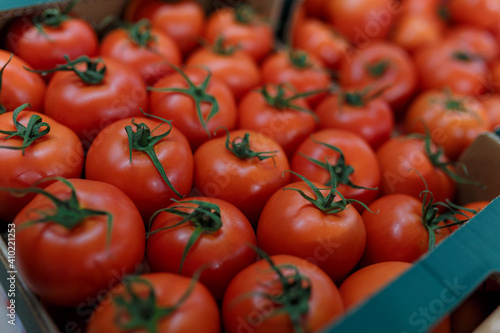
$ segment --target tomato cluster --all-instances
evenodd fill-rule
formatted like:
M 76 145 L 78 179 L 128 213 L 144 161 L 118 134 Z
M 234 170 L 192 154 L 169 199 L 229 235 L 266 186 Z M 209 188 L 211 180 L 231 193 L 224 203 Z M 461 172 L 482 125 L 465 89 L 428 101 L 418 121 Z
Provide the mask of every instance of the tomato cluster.
M 125 6 L 124 20 L 104 34 L 71 13 L 71 8 L 46 10 L 33 16 L 16 18 L 7 28 L 4 50 L 0 50 L 0 220 L 16 230 L 16 266 L 29 288 L 48 305 L 93 309 L 91 316 L 82 319 L 86 332 L 221 332 L 311 332 L 321 330 L 406 270 L 489 202 L 476 202 L 462 208 L 453 202 L 458 181 L 484 187 L 470 178 L 458 158 L 478 135 L 500 125 L 498 83 L 500 76 L 500 12 L 487 7 L 488 1 L 392 0 L 344 0 L 306 0 L 295 8 L 287 47 L 280 47 L 268 22 L 247 4 L 218 8 L 207 15 L 197 1 L 132 0 Z M 450 319 L 445 317 L 433 332 L 450 332 Z

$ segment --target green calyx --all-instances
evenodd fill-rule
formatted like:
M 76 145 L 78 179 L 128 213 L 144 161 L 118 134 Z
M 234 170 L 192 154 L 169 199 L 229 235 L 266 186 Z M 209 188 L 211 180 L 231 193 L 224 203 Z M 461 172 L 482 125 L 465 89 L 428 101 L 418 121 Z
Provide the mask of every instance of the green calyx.
M 227 135 L 225 144 L 226 148 L 238 158 L 243 160 L 250 159 L 256 157 L 261 161 L 270 158 L 275 158 L 277 151 L 255 152 L 250 148 L 250 133 L 245 133 L 243 137 L 236 137 L 231 142 L 230 138 L 230 134 L 228 130 L 226 130 L 226 135 Z
M 219 104 L 214 96 L 207 93 L 208 86 L 212 75 L 210 71 L 204 81 L 198 86 L 193 83 L 181 69 L 176 66 L 172 65 L 170 66 L 183 77 L 188 84 L 188 88 L 160 88 L 148 87 L 148 90 L 158 92 L 167 92 L 180 93 L 191 97 L 195 103 L 196 112 L 199 120 L 202 126 L 206 132 L 209 138 L 213 137 L 207 126 L 208 121 L 219 112 Z M 206 118 L 203 118 L 201 107 L 201 103 L 208 103 L 212 106 L 210 111 Z
M 479 60 L 483 60 L 482 56 L 471 54 L 465 51 L 457 51 L 452 54 L 452 58 L 459 61 L 468 62 Z
M 39 33 L 43 34 L 50 42 L 49 38 L 46 34 L 43 27 L 59 28 L 62 23 L 70 18 L 69 14 L 78 1 L 79 0 L 72 0 L 64 10 L 60 12 L 59 8 L 49 8 L 45 10 L 39 15 L 35 15 L 33 18 L 33 23 Z
M 0 92 L 1 92 L 3 80 L 3 74 L 5 69 L 12 59 L 13 57 L 13 53 L 11 53 L 9 60 L 4 64 L 0 70 Z M 5 106 L 0 103 L 0 114 L 7 112 Z
M 27 71 L 38 73 L 42 75 L 47 75 L 45 74 L 61 71 L 73 71 L 84 83 L 93 85 L 100 84 L 103 80 L 105 75 L 106 69 L 104 62 L 100 59 L 93 60 L 86 56 L 81 56 L 74 60 L 70 60 L 66 54 L 64 57 L 67 63 L 62 65 L 57 65 L 54 69 L 38 70 L 34 70 L 24 67 Z M 76 68 L 76 64 L 77 65 L 82 63 L 86 64 L 86 69 L 83 71 Z
M 163 122 L 163 124 L 167 124 L 170 126 L 169 130 L 162 134 L 153 137 L 152 133 L 156 128 L 151 131 L 147 125 L 143 123 L 138 124 L 132 120 L 132 124 L 135 126 L 135 130 L 129 125 L 125 127 L 128 138 L 129 147 L 130 163 L 132 163 L 132 153 L 134 150 L 143 152 L 147 154 L 160 174 L 162 178 L 167 185 L 179 198 L 183 197 L 174 187 L 168 178 L 164 169 L 157 156 L 154 148 L 157 143 L 169 135 L 172 129 L 171 121 L 170 122 L 160 118 Z
M 303 69 L 312 68 L 313 64 L 310 60 L 308 55 L 305 51 L 299 50 L 290 50 L 288 53 L 288 57 L 290 62 L 293 66 L 294 67 L 298 69 Z
M 212 47 L 212 51 L 216 54 L 227 56 L 229 56 L 233 54 L 239 49 L 239 45 L 230 45 L 226 46 L 224 43 L 224 38 L 223 36 L 219 36 L 214 42 L 213 46 Z
M 365 68 L 368 73 L 374 78 L 379 78 L 384 75 L 391 65 L 391 61 L 387 59 L 383 59 L 383 60 L 378 61 L 373 64 L 367 64 Z
M 109 212 L 105 211 L 90 209 L 81 207 L 77 198 L 74 186 L 67 179 L 60 177 L 50 177 L 35 183 L 32 187 L 20 189 L 18 188 L 6 188 L 0 187 L 0 191 L 7 191 L 11 193 L 24 195 L 30 193 L 37 193 L 42 195 L 49 199 L 56 207 L 46 211 L 36 211 L 41 215 L 40 219 L 28 221 L 22 224 L 19 229 L 24 229 L 39 223 L 53 223 L 58 224 L 70 230 L 84 222 L 87 218 L 95 216 L 106 216 L 108 229 L 106 245 L 109 246 L 111 239 L 111 233 L 113 220 L 113 216 Z M 36 187 L 43 182 L 51 181 L 53 180 L 60 181 L 70 188 L 71 194 L 68 199 L 61 199 L 41 188 Z
M 267 104 L 272 107 L 278 110 L 286 110 L 284 109 L 294 110 L 306 113 L 310 115 L 318 122 L 319 120 L 316 114 L 309 109 L 299 106 L 293 103 L 296 99 L 308 97 L 316 94 L 328 91 L 328 89 L 315 90 L 310 92 L 298 93 L 289 97 L 286 97 L 284 85 L 275 85 L 276 91 L 274 95 L 268 90 L 268 85 L 264 84 L 258 91 L 264 98 Z
M 370 89 L 372 88 L 368 86 L 362 90 L 345 92 L 346 91 L 339 90 L 338 95 L 338 106 L 341 111 L 343 103 L 350 106 L 359 108 L 365 106 L 369 102 L 381 96 L 387 88 L 386 86 L 380 88 L 380 89 L 376 90 Z
M 220 206 L 209 202 L 198 200 L 185 200 L 179 202 L 179 200 L 175 206 L 159 210 L 150 218 L 150 224 L 159 213 L 166 212 L 180 216 L 182 220 L 174 225 L 154 230 L 149 232 L 148 237 L 163 230 L 171 229 L 189 222 L 194 226 L 194 230 L 189 239 L 183 252 L 178 274 L 181 274 L 186 257 L 192 247 L 201 236 L 203 234 L 210 234 L 219 230 L 223 225 L 221 218 Z M 184 205 L 182 205 L 187 203 L 195 205 L 196 207 Z M 184 211 L 186 210 L 191 212 Z
M 50 125 L 47 123 L 42 121 L 42 118 L 38 115 L 33 114 L 28 121 L 27 126 L 22 125 L 17 119 L 21 111 L 25 109 L 30 104 L 23 104 L 14 110 L 12 115 L 14 126 L 15 124 L 16 130 L 14 131 L 0 130 L 0 133 L 8 135 L 7 137 L 2 138 L 2 140 L 6 140 L 17 137 L 23 140 L 23 144 L 20 146 L 4 146 L 0 145 L 0 148 L 19 150 L 22 150 L 22 154 L 25 155 L 25 149 L 27 148 L 37 140 L 50 132 Z
M 255 19 L 255 14 L 256 16 L 255 10 L 253 7 L 247 4 L 241 4 L 235 8 L 234 13 L 235 21 L 241 24 L 248 24 L 252 23 Z
M 138 276 L 126 277 L 122 280 L 125 288 L 124 294 L 116 295 L 112 299 L 117 307 L 117 313 L 115 317 L 115 322 L 120 329 L 124 331 L 133 331 L 142 329 L 149 333 L 159 333 L 159 322 L 163 319 L 169 316 L 179 309 L 191 294 L 195 287 L 201 271 L 197 271 L 194 275 L 186 291 L 176 303 L 170 306 L 163 307 L 158 305 L 157 299 L 153 285 L 148 280 Z M 134 289 L 145 288 L 147 292 L 146 298 L 139 295 Z
M 316 141 L 311 135 L 311 139 L 314 143 L 319 144 L 334 151 L 340 155 L 334 165 L 330 164 L 326 157 L 324 162 L 314 159 L 299 152 L 298 154 L 302 156 L 312 163 L 326 170 L 330 175 L 334 174 L 334 177 L 330 177 L 328 181 L 325 185 L 331 187 L 337 184 L 344 184 L 352 188 L 358 189 L 377 190 L 377 188 L 369 188 L 361 186 L 355 184 L 350 180 L 350 176 L 354 173 L 354 169 L 351 165 L 347 165 L 345 161 L 345 157 L 341 149 L 335 146 L 325 143 L 326 142 Z
M 148 48 L 149 44 L 156 41 L 156 38 L 152 35 L 151 28 L 151 24 L 149 20 L 143 19 L 131 25 L 127 28 L 127 32 L 129 37 L 136 45 L 142 48 Z

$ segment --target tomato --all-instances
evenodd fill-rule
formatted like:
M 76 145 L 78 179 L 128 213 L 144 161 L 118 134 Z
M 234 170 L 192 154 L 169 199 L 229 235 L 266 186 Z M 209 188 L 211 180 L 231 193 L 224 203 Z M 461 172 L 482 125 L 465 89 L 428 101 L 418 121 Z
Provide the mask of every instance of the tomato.
M 327 0 L 304 0 L 302 3 L 305 10 L 308 15 L 309 16 L 317 18 L 326 19 L 326 11 L 325 11 Z
M 0 115 L 0 163 L 1 167 L 0 178 L 0 187 L 23 188 L 29 187 L 44 178 L 57 176 L 74 178 L 81 177 L 84 156 L 82 146 L 77 136 L 70 129 L 47 116 L 33 111 L 24 111 L 20 108 L 13 112 L 8 112 Z M 35 195 L 26 195 L 22 197 L 12 196 L 8 192 L 0 191 L 0 220 L 11 222 L 18 213 Z
M 291 157 L 298 146 L 307 136 L 314 132 L 316 125 L 316 119 L 314 115 L 308 108 L 307 102 L 295 93 L 291 88 L 280 85 L 265 85 L 259 89 L 249 92 L 241 101 L 239 106 L 238 123 L 238 128 L 252 130 L 268 136 L 278 142 L 286 153 L 288 157 Z
M 420 49 L 416 52 L 414 57 L 417 70 L 419 74 L 419 83 L 421 90 L 438 89 L 447 87 L 456 93 L 478 96 L 486 91 L 488 87 L 487 77 L 488 73 L 488 69 L 486 61 L 467 50 L 462 50 L 463 47 L 452 41 L 436 43 Z
M 405 128 L 408 133 L 416 132 L 423 133 L 428 129 L 433 142 L 443 147 L 446 155 L 452 160 L 456 160 L 464 149 L 467 148 L 478 135 L 489 128 L 489 122 L 481 104 L 473 96 L 463 96 L 443 91 L 430 90 L 422 93 L 414 99 L 408 109 L 405 120 Z
M 45 83 L 39 74 L 33 73 L 24 69 L 23 67 L 31 68 L 24 60 L 4 50 L 0 50 L 0 69 L 5 68 L 1 74 L 0 89 L 0 114 L 8 110 L 12 110 L 25 103 L 29 103 L 28 109 L 42 112 L 46 88 Z
M 486 292 L 476 290 L 476 291 L 467 297 L 450 315 L 452 331 L 454 333 L 467 333 L 474 332 L 491 313 L 498 305 L 498 295 L 495 300 L 494 295 Z
M 117 187 L 129 196 L 141 213 L 144 220 L 148 221 L 154 212 L 162 208 L 173 199 L 178 199 L 190 193 L 193 176 L 193 156 L 188 142 L 182 133 L 174 127 L 151 118 L 139 117 L 119 120 L 113 123 L 100 132 L 89 149 L 86 158 L 85 170 L 86 178 L 109 183 Z
M 151 113 L 162 118 L 172 120 L 173 125 L 185 135 L 194 151 L 201 144 L 211 138 L 217 128 L 224 127 L 230 130 L 235 127 L 237 114 L 234 98 L 228 86 L 205 70 L 200 68 L 189 68 L 184 72 L 180 71 L 166 76 L 159 80 L 154 86 L 149 98 Z M 223 135 L 222 130 L 214 135 Z
M 321 61 L 311 54 L 305 51 L 299 50 L 289 50 L 291 51 L 282 50 L 268 56 L 263 62 L 261 67 L 262 71 L 262 76 L 264 84 L 289 84 L 296 89 L 300 93 L 307 93 L 318 92 L 306 97 L 307 102 L 313 107 L 319 103 L 326 95 L 326 91 L 330 88 L 331 80 L 328 72 L 322 66 Z
M 275 255 L 257 262 L 241 271 L 231 282 L 224 296 L 222 307 L 222 315 L 225 329 L 228 333 L 243 332 L 253 332 L 257 333 L 270 332 L 317 332 L 324 328 L 343 313 L 343 305 L 340 295 L 336 286 L 322 270 L 305 260 L 290 255 Z
M 148 330 L 152 332 L 168 332 L 173 333 L 196 332 L 220 333 L 220 315 L 217 304 L 208 290 L 200 283 L 192 281 L 188 278 L 169 273 L 150 273 L 126 278 L 123 283 L 114 287 L 96 309 L 86 328 L 86 333 L 119 333 L 130 332 L 130 328 Z M 137 311 L 137 309 L 144 309 L 144 311 Z
M 76 65 L 79 70 L 84 72 L 85 80 L 73 71 L 60 71 L 54 74 L 47 88 L 44 106 L 45 113 L 73 130 L 79 137 L 87 150 L 93 140 L 102 129 L 116 120 L 134 116 L 141 114 L 140 108 L 147 112 L 147 94 L 145 85 L 139 73 L 125 65 L 115 60 L 103 57 L 102 60 L 93 60 L 86 58 L 79 58 L 69 63 L 65 68 Z
M 384 143 L 376 152 L 378 163 L 379 161 L 382 177 L 381 193 L 384 195 L 395 193 L 404 193 L 419 199 L 422 191 L 427 189 L 432 192 L 436 201 L 452 200 L 455 193 L 455 183 L 450 174 L 456 175 L 455 169 L 443 153 L 442 149 L 433 144 L 430 139 L 422 137 L 417 138 L 407 137 L 394 137 Z
M 17 18 L 9 25 L 6 34 L 6 48 L 24 60 L 32 67 L 39 70 L 52 68 L 59 64 L 65 63 L 64 55 L 72 59 L 85 55 L 89 57 L 93 57 L 97 55 L 98 49 L 98 38 L 96 33 L 90 24 L 86 21 L 69 15 L 70 6 L 61 12 L 58 8 L 50 8 L 31 18 L 25 16 Z
M 346 279 L 344 281 L 339 288 L 340 293 L 346 309 L 347 310 L 370 298 L 375 293 L 381 290 L 406 271 L 413 265 L 406 262 L 390 261 L 373 264 L 362 268 L 352 274 Z
M 227 133 L 227 138 L 215 138 L 206 142 L 198 148 L 194 155 L 194 185 L 203 195 L 222 199 L 231 203 L 241 210 L 252 224 L 256 225 L 260 214 L 265 204 L 271 195 L 283 186 L 289 183 L 290 177 L 288 173 L 282 175 L 285 171 L 290 169 L 286 154 L 277 142 L 266 136 L 257 132 L 244 130 L 238 130 Z
M 468 220 L 478 213 L 488 205 L 492 201 L 475 201 L 466 204 L 460 208 L 456 209 L 456 213 L 454 216 L 456 220 L 468 222 Z M 463 224 L 454 224 L 449 227 L 449 230 L 453 232 L 460 228 Z M 448 220 L 447 223 L 456 223 L 457 221 Z
M 395 25 L 390 37 L 393 42 L 407 51 L 412 52 L 433 43 L 438 43 L 442 37 L 443 24 L 439 19 L 432 16 L 424 15 L 402 15 L 395 24 Z
M 500 50 L 494 35 L 490 31 L 471 26 L 456 26 L 456 27 L 449 29 L 445 37 L 445 40 L 455 44 L 458 49 L 462 51 L 469 52 L 472 56 L 477 56 L 489 62 L 497 58 L 499 54 Z
M 133 272 L 143 259 L 145 244 L 145 232 L 143 222 L 137 209 L 129 198 L 121 191 L 112 185 L 95 181 L 79 179 L 72 179 L 53 183 L 44 189 L 52 196 L 39 194 L 17 215 L 14 221 L 16 229 L 16 267 L 29 288 L 36 294 L 51 304 L 62 306 L 76 306 L 111 286 L 116 279 L 116 274 L 125 274 Z
M 356 45 L 362 47 L 372 42 L 372 40 L 381 39 L 385 38 L 388 34 L 394 20 L 401 10 L 401 6 L 398 1 L 388 0 L 361 0 L 354 2 L 347 0 L 334 0 L 326 2 L 326 12 L 330 23 L 344 35 L 348 37 Z
M 147 244 L 146 255 L 147 261 L 152 271 L 157 272 L 174 272 L 187 276 L 192 276 L 201 267 L 205 267 L 199 279 L 211 292 L 217 300 L 222 299 L 225 289 L 233 277 L 244 268 L 256 261 L 256 254 L 248 246 L 256 243 L 255 234 L 247 218 L 233 205 L 221 199 L 205 197 L 193 197 L 184 199 L 172 204 L 157 215 L 151 226 Z
M 215 43 L 212 48 L 208 48 L 202 47 L 193 52 L 186 61 L 186 65 L 191 66 L 197 66 L 205 68 L 211 71 L 214 77 L 225 83 L 231 90 L 236 100 L 238 100 L 249 91 L 259 85 L 261 81 L 261 75 L 259 69 L 255 60 L 242 51 L 231 46 L 225 47 L 223 39 L 218 39 Z
M 261 18 L 257 16 L 254 9 L 248 5 L 240 4 L 234 8 L 230 7 L 220 8 L 213 12 L 208 18 L 204 30 L 204 35 L 210 43 L 214 43 L 219 37 L 222 37 L 226 46 L 235 46 L 246 53 L 258 62 L 264 58 L 272 49 L 274 45 L 274 36 L 272 28 Z
M 187 0 L 172 2 L 167 2 L 160 0 L 132 0 L 126 5 L 124 15 L 125 20 L 134 22 L 144 18 L 151 20 L 153 28 L 156 28 L 172 38 L 178 45 L 184 55 L 188 54 L 198 46 L 198 38 L 201 34 L 205 21 L 205 13 L 201 4 L 196 1 Z
M 321 184 L 301 181 L 290 184 L 279 190 L 269 199 L 260 217 L 257 227 L 257 240 L 260 248 L 271 255 L 280 254 L 288 254 L 303 258 L 317 265 L 329 275 L 332 280 L 337 281 L 346 276 L 357 264 L 364 250 L 366 238 L 365 229 L 360 215 L 352 205 L 332 189 L 328 190 L 317 190 L 325 187 Z M 305 198 L 297 190 L 302 191 L 309 199 Z
M 390 106 L 383 98 L 374 96 L 362 91 L 349 91 L 347 92 L 340 92 L 334 95 L 330 95 L 321 102 L 315 110 L 319 120 L 319 128 L 324 129 L 340 129 L 349 131 L 362 137 L 374 150 L 389 138 L 394 127 L 394 117 Z
M 335 129 L 326 129 L 314 133 L 300 145 L 291 161 L 291 170 L 313 181 L 330 186 L 333 181 L 328 170 L 327 161 L 338 178 L 339 183 L 337 189 L 347 198 L 359 200 L 365 204 L 369 204 L 377 197 L 380 184 L 380 169 L 374 152 L 364 139 L 351 132 Z M 295 181 L 300 181 L 298 177 L 294 176 Z M 361 209 L 360 205 L 355 207 Z
M 473 1 L 467 0 L 451 0 L 446 2 L 447 7 L 450 12 L 452 20 L 458 23 L 465 24 L 470 24 L 481 28 L 490 29 L 494 29 L 497 25 L 500 18 L 500 7 L 496 2 L 488 0 L 477 0 Z
M 500 94 L 496 93 L 491 94 L 481 101 L 482 105 L 490 124 L 489 129 L 493 131 L 496 128 L 500 126 L 500 114 L 498 111 L 500 108 Z
M 383 195 L 368 206 L 375 214 L 367 210 L 362 215 L 366 231 L 366 246 L 364 254 L 360 262 L 362 266 L 388 261 L 400 261 L 412 263 L 435 246 L 433 243 L 437 244 L 450 233 L 446 228 L 439 229 L 433 216 L 424 221 L 422 217 L 424 212 L 433 211 L 430 195 L 423 196 L 424 203 L 408 194 L 398 194 Z
M 150 22 L 145 19 L 125 29 L 121 28 L 115 29 L 106 35 L 103 39 L 100 46 L 100 54 L 106 57 L 115 59 L 129 66 L 138 70 L 145 81 L 147 85 L 152 85 L 159 79 L 172 71 L 171 64 L 179 66 L 183 57 L 177 44 L 171 38 L 155 28 L 150 28 Z
M 297 29 L 293 37 L 293 45 L 295 48 L 305 50 L 321 61 L 322 64 L 327 67 L 335 70 L 339 68 L 341 61 L 349 52 L 350 46 L 345 38 L 327 24 L 317 19 L 308 19 L 296 27 Z
M 342 86 L 346 89 L 360 89 L 368 87 L 374 91 L 381 91 L 381 97 L 387 101 L 396 112 L 403 112 L 406 105 L 415 92 L 417 87 L 417 74 L 414 67 L 413 62 L 407 53 L 403 49 L 392 43 L 379 41 L 381 42 L 374 42 L 354 54 L 351 59 L 347 59 L 342 65 L 340 75 L 340 81 Z

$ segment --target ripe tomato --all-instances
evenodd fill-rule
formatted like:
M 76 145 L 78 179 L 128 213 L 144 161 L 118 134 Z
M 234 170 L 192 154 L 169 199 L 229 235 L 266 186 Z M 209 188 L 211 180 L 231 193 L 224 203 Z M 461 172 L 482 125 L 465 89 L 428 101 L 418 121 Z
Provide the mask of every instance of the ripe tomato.
M 220 315 L 217 304 L 212 296 L 205 286 L 188 278 L 168 273 L 150 273 L 138 276 L 125 278 L 122 284 L 115 286 L 96 309 L 86 328 L 86 333 L 123 333 L 135 329 L 149 330 L 149 332 L 165 332 L 174 333 L 197 332 L 220 333 Z M 137 309 L 144 309 L 138 312 Z
M 452 160 L 456 160 L 464 149 L 469 146 L 478 135 L 489 128 L 489 122 L 481 104 L 473 96 L 462 96 L 443 91 L 430 90 L 422 93 L 415 98 L 409 107 L 406 115 L 405 124 L 406 131 L 409 133 L 415 132 L 424 134 L 427 128 L 430 133 L 433 142 L 443 147 L 446 155 Z
M 304 258 L 320 267 L 336 282 L 347 275 L 357 264 L 364 250 L 366 238 L 365 229 L 360 215 L 354 207 L 335 193 L 333 189 L 327 190 L 317 190 L 325 186 L 321 184 L 301 181 L 290 184 L 279 190 L 269 199 L 260 217 L 257 227 L 257 239 L 259 246 L 270 255 L 279 254 L 287 254 Z M 303 197 L 299 190 L 303 192 L 309 199 Z
M 500 112 L 497 111 L 500 109 L 500 94 L 496 93 L 491 94 L 482 100 L 482 105 L 490 124 L 489 130 L 494 130 L 500 126 Z
M 172 2 L 167 2 L 160 0 L 131 0 L 126 6 L 124 14 L 125 20 L 134 22 L 145 18 L 151 21 L 153 28 L 156 28 L 172 38 L 180 48 L 185 56 L 198 46 L 198 38 L 201 34 L 205 21 L 205 13 L 203 8 L 199 2 L 187 0 Z
M 393 42 L 407 51 L 413 53 L 414 51 L 433 43 L 438 43 L 442 37 L 443 23 L 436 17 L 428 15 L 416 15 L 406 14 L 398 18 L 390 37 L 392 42 Z
M 222 299 L 225 289 L 233 277 L 244 268 L 256 261 L 256 254 L 248 246 L 256 244 L 255 234 L 247 218 L 233 205 L 221 199 L 205 197 L 192 197 L 175 202 L 157 215 L 151 226 L 147 244 L 146 255 L 147 261 L 152 271 L 157 272 L 172 272 L 191 277 L 201 266 L 207 266 L 200 276 L 200 280 L 211 292 L 217 300 Z
M 265 85 L 259 89 L 250 92 L 240 101 L 238 118 L 239 124 L 238 128 L 252 130 L 268 136 L 278 142 L 283 149 L 290 158 L 300 143 L 316 129 L 316 120 L 314 115 L 308 108 L 306 101 L 295 93 L 292 89 L 281 85 Z
M 70 7 L 61 12 L 58 8 L 47 9 L 39 15 L 32 17 L 28 17 L 24 16 L 16 19 L 9 25 L 6 34 L 6 48 L 24 60 L 35 69 L 39 70 L 52 68 L 59 64 L 65 63 L 64 55 L 72 59 L 85 55 L 89 57 L 93 57 L 97 55 L 98 49 L 98 38 L 96 33 L 90 24 L 86 21 L 82 19 L 70 16 L 68 12 L 72 9 Z
M 52 196 L 39 194 L 17 215 L 14 221 L 16 228 L 16 263 L 19 273 L 32 291 L 43 299 L 52 304 L 62 306 L 77 306 L 87 299 L 112 286 L 112 281 L 116 281 L 116 274 L 131 274 L 143 260 L 145 245 L 145 232 L 143 222 L 137 209 L 129 198 L 121 191 L 112 185 L 95 181 L 79 179 L 72 179 L 54 182 L 44 190 Z
M 212 48 L 208 48 L 202 47 L 192 53 L 186 61 L 186 65 L 191 66 L 196 66 L 205 68 L 211 71 L 214 77 L 225 83 L 231 90 L 236 100 L 238 100 L 248 92 L 259 85 L 261 81 L 261 75 L 259 69 L 255 60 L 242 51 L 232 46 L 226 47 L 224 45 L 223 39 L 218 39 L 215 43 Z
M 385 195 L 395 193 L 404 193 L 419 199 L 422 191 L 426 189 L 432 192 L 436 201 L 452 200 L 455 193 L 455 183 L 449 174 L 455 174 L 455 169 L 443 153 L 442 149 L 431 143 L 430 138 L 394 137 L 384 143 L 376 152 L 378 163 L 379 161 L 382 177 L 381 195 Z
M 264 84 L 289 84 L 300 93 L 308 93 L 316 91 L 319 92 L 306 97 L 307 102 L 313 107 L 319 103 L 326 95 L 326 91 L 330 88 L 331 82 L 329 74 L 323 67 L 320 60 L 308 52 L 300 50 L 282 50 L 268 56 L 262 63 L 262 76 Z
M 170 125 L 151 118 L 139 117 L 119 120 L 113 123 L 100 132 L 89 149 L 86 158 L 85 170 L 86 178 L 109 183 L 117 187 L 129 196 L 141 213 L 144 220 L 148 221 L 155 211 L 165 207 L 166 203 L 170 203 L 172 198 L 177 199 L 190 193 L 193 176 L 193 156 L 188 142 L 180 131 Z
M 106 57 L 115 59 L 137 70 L 141 74 L 147 85 L 152 85 L 159 79 L 172 71 L 171 64 L 179 66 L 183 57 L 177 44 L 171 38 L 155 28 L 150 28 L 150 22 L 146 20 L 142 20 L 127 28 L 119 28 L 112 31 L 103 38 L 100 47 L 100 54 Z
M 340 129 L 349 131 L 362 137 L 374 150 L 378 147 L 387 140 L 388 140 L 394 127 L 394 117 L 391 108 L 387 102 L 380 97 L 373 97 L 362 91 L 350 91 L 348 92 L 342 92 L 326 97 L 318 106 L 315 110 L 315 112 L 319 118 L 319 128 L 324 129 Z
M 213 12 L 208 18 L 204 30 L 204 35 L 210 43 L 214 43 L 218 38 L 222 37 L 226 47 L 231 46 L 235 46 L 246 53 L 258 62 L 264 58 L 272 49 L 274 45 L 274 36 L 272 28 L 261 18 L 257 16 L 254 9 L 248 5 L 241 4 L 234 8 L 230 7 L 221 8 Z
M 58 176 L 72 178 L 80 177 L 82 172 L 84 155 L 81 143 L 75 133 L 65 126 L 45 115 L 31 111 L 21 111 L 22 107 L 13 112 L 8 112 L 0 115 L 0 163 L 1 167 L 0 178 L 0 187 L 27 188 L 44 178 Z M 35 195 L 26 195 L 22 197 L 13 196 L 7 192 L 0 191 L 0 220 L 11 222 L 18 213 Z
M 111 123 L 119 119 L 141 115 L 140 108 L 147 111 L 147 93 L 145 84 L 137 71 L 115 60 L 103 57 L 102 61 L 85 58 L 80 58 L 70 62 L 66 67 L 76 66 L 79 71 L 83 71 L 85 80 L 73 71 L 60 71 L 54 74 L 47 88 L 44 107 L 45 113 L 73 130 L 79 137 L 83 144 L 85 149 L 89 147 L 93 140 L 102 129 Z M 93 81 L 97 76 L 101 79 Z
M 43 104 L 46 88 L 45 83 L 39 74 L 33 73 L 22 68 L 27 67 L 31 69 L 25 61 L 9 52 L 0 49 L 0 69 L 4 68 L 0 75 L 0 114 L 8 110 L 12 110 L 25 103 L 31 104 L 26 109 L 34 110 L 39 112 L 43 112 Z
M 369 205 L 377 197 L 380 184 L 380 169 L 374 152 L 367 142 L 359 136 L 351 132 L 335 129 L 326 129 L 314 133 L 300 145 L 291 161 L 291 170 L 313 181 L 330 186 L 334 184 L 329 172 L 327 162 L 331 165 L 333 171 L 336 175 L 339 183 L 337 188 L 346 198 L 355 199 Z M 294 175 L 294 181 L 300 181 L 298 177 Z M 362 207 L 355 204 L 356 209 Z
M 368 206 L 374 212 L 379 212 L 375 215 L 366 210 L 362 215 L 366 231 L 366 248 L 360 263 L 364 266 L 387 261 L 400 261 L 412 263 L 431 249 L 444 238 L 449 234 L 448 228 L 433 229 L 438 227 L 436 223 L 434 208 L 428 194 L 424 199 L 424 203 L 410 195 L 397 193 L 380 197 Z M 422 216 L 427 216 L 427 212 L 433 212 L 434 214 L 424 221 Z
M 284 172 L 290 169 L 286 154 L 277 142 L 270 138 L 257 132 L 244 130 L 238 130 L 227 133 L 227 138 L 215 138 L 206 142 L 198 148 L 194 155 L 194 187 L 206 196 L 222 199 L 231 203 L 243 212 L 253 226 L 256 226 L 260 214 L 265 204 L 271 195 L 283 186 L 289 183 L 290 175 Z
M 451 0 L 446 2 L 447 7 L 449 10 L 453 21 L 463 24 L 470 24 L 482 28 L 493 30 L 497 25 L 500 19 L 500 6 L 495 2 L 488 0 L 477 0 L 473 1 L 467 0 Z
M 342 65 L 340 75 L 340 79 L 342 87 L 349 89 L 355 88 L 360 89 L 368 87 L 374 91 L 381 91 L 381 97 L 387 101 L 396 112 L 403 112 L 406 105 L 415 92 L 417 85 L 417 74 L 414 67 L 413 62 L 407 53 L 400 47 L 392 43 L 379 41 L 381 42 L 374 42 L 354 54 L 351 59 L 346 59 Z
M 456 27 L 449 29 L 445 37 L 446 42 L 450 42 L 456 45 L 457 49 L 470 53 L 471 55 L 479 57 L 489 62 L 497 58 L 499 54 L 500 50 L 494 35 L 490 31 L 471 26 L 456 26 Z
M 454 215 L 458 221 L 467 221 L 487 206 L 491 201 L 475 201 L 467 204 L 456 210 L 457 214 Z M 449 230 L 453 232 L 460 228 L 463 224 L 456 224 L 449 227 Z M 453 223 L 456 221 L 446 221 L 449 223 Z
M 348 0 L 334 0 L 330 1 L 326 1 L 326 12 L 330 23 L 344 35 L 348 37 L 356 46 L 365 47 L 374 40 L 385 38 L 388 34 L 394 20 L 401 10 L 401 6 L 398 1 L 390 0 L 360 0 L 354 3 Z
M 245 332 L 253 332 L 257 333 L 272 332 L 290 333 L 295 332 L 317 332 L 324 328 L 343 313 L 343 307 L 341 298 L 336 286 L 322 270 L 307 261 L 297 257 L 286 255 L 275 255 L 259 261 L 244 269 L 233 279 L 228 287 L 222 303 L 222 314 L 224 326 L 228 333 Z
M 149 98 L 151 113 L 164 119 L 172 120 L 174 126 L 182 132 L 188 140 L 193 150 L 210 138 L 217 128 L 224 127 L 230 130 L 236 126 L 236 107 L 233 95 L 228 86 L 205 70 L 200 68 L 189 68 L 184 72 L 179 70 L 160 79 L 154 86 Z M 222 130 L 215 135 L 223 135 Z
M 293 37 L 293 47 L 304 50 L 320 60 L 323 65 L 327 67 L 335 70 L 339 69 L 341 61 L 349 52 L 350 46 L 346 39 L 342 36 L 329 25 L 317 19 L 308 19 L 296 27 L 296 31 Z

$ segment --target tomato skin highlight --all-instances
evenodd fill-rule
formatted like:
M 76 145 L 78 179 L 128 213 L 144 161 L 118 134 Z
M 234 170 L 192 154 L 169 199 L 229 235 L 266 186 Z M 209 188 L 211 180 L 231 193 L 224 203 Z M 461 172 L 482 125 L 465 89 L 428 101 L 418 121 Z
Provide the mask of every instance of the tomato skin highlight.
M 145 244 L 145 231 L 142 219 L 137 209 L 132 202 L 122 191 L 111 185 L 96 181 L 80 179 L 68 179 L 73 184 L 81 207 L 109 212 L 113 217 L 113 225 L 111 229 L 111 241 L 107 245 L 107 216 L 88 216 L 82 223 L 71 229 L 52 222 L 38 223 L 21 230 L 24 223 L 44 217 L 40 212 L 55 209 L 54 204 L 44 196 L 38 195 L 17 215 L 14 221 L 16 225 L 16 266 L 27 285 L 33 292 L 49 303 L 61 306 L 76 306 L 117 282 L 116 274 L 121 276 L 133 272 L 143 260 Z M 55 182 L 44 189 L 62 199 L 69 199 L 70 189 L 61 182 Z
M 270 317 L 271 312 L 278 308 L 273 302 L 265 299 L 259 295 L 259 292 L 279 292 L 283 290 L 276 282 L 278 275 L 273 271 L 265 260 L 260 260 L 241 271 L 231 282 L 224 296 L 222 307 L 224 326 L 228 333 L 241 332 L 243 328 L 256 333 L 285 332 L 294 332 L 290 318 L 285 314 L 281 314 Z M 309 311 L 303 318 L 309 331 L 318 331 L 324 328 L 334 320 L 340 317 L 343 312 L 343 305 L 340 295 L 336 286 L 322 270 L 304 259 L 288 255 L 275 255 L 270 257 L 276 265 L 292 264 L 298 268 L 300 273 L 308 277 L 311 282 L 311 296 L 308 303 Z M 240 298 L 247 293 L 253 293 L 246 298 Z

